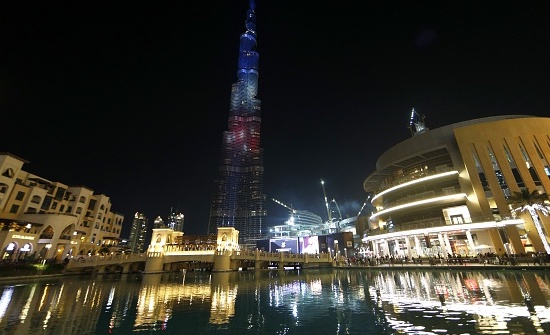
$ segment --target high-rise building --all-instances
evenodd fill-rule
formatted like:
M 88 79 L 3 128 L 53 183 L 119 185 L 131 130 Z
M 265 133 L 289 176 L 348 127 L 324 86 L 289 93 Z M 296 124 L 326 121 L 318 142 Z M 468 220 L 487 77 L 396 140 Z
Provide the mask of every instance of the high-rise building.
M 147 229 L 147 220 L 146 216 L 142 213 L 136 212 L 133 220 L 128 242 L 131 253 L 141 253 L 145 251 L 145 240 Z
M 263 192 L 263 150 L 260 146 L 261 102 L 257 97 L 258 87 L 258 67 L 259 55 L 256 50 L 256 25 L 255 4 L 252 0 L 246 16 L 245 24 L 246 30 L 241 35 L 238 61 L 237 80 L 232 85 L 228 123 L 228 130 L 223 133 L 220 167 L 214 185 L 208 230 L 209 234 L 217 234 L 217 227 L 233 227 L 240 232 L 238 242 L 245 245 L 266 235 L 266 219 L 265 196 Z
M 153 223 L 153 228 L 156 229 L 165 228 L 164 220 L 159 216 L 157 216 Z
M 183 232 L 184 218 L 184 214 L 180 213 L 176 213 L 171 207 L 170 213 L 168 217 L 166 226 L 171 229 L 175 231 L 179 231 Z

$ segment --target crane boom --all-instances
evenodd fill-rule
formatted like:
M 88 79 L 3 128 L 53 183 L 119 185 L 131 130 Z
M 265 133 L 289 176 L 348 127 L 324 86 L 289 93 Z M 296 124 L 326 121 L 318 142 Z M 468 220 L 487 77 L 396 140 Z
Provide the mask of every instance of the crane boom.
M 290 210 L 292 214 L 296 213 L 296 210 L 292 208 L 292 205 L 289 206 L 285 204 L 280 201 L 273 198 L 272 199 L 273 201 L 278 204 Z
M 324 186 L 324 182 L 321 178 L 321 183 L 324 196 L 324 198 L 326 206 L 328 218 L 328 222 L 332 221 L 331 213 L 330 212 L 329 205 L 325 190 Z
M 371 197 L 371 195 L 369 195 L 362 206 L 357 215 L 358 218 L 359 216 L 366 205 L 367 205 L 368 201 Z
M 342 217 L 340 209 L 335 199 L 333 198 L 332 202 L 334 203 L 338 213 L 338 219 L 341 220 L 342 220 Z

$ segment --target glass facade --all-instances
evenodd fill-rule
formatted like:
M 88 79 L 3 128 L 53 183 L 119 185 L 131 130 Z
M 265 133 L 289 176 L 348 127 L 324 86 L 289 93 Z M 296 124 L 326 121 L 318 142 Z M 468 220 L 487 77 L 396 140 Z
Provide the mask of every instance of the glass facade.
M 142 213 L 136 212 L 133 220 L 129 238 L 129 246 L 132 253 L 141 253 L 145 251 L 145 237 L 147 230 L 147 220 L 146 216 Z
M 214 185 L 208 230 L 208 234 L 217 234 L 217 227 L 232 227 L 239 231 L 239 243 L 244 244 L 251 243 L 255 240 L 264 237 L 266 233 L 266 221 L 265 196 L 263 192 L 263 150 L 260 146 L 261 101 L 256 98 L 258 87 L 258 67 L 259 55 L 256 50 L 256 21 L 254 1 L 251 0 L 245 23 L 246 31 L 241 34 L 238 63 L 237 80 L 232 86 L 230 102 L 230 111 L 228 121 L 228 130 L 224 132 L 221 154 L 221 163 Z

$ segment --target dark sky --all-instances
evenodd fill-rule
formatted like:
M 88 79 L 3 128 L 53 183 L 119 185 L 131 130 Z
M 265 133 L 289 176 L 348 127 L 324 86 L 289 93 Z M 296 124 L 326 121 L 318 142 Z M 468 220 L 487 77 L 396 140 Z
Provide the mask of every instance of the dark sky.
M 134 212 L 141 211 L 152 221 L 158 215 L 165 218 L 172 207 L 185 214 L 185 234 L 206 234 L 212 185 L 219 163 L 222 133 L 226 129 L 231 85 L 236 79 L 239 37 L 243 30 L 248 1 L 120 1 L 98 2 L 71 1 L 1 2 L 0 7 L 0 151 L 7 151 L 30 161 L 23 169 L 47 179 L 71 185 L 84 185 L 111 198 L 113 210 L 125 215 L 123 235 L 127 234 Z M 426 116 L 426 125 L 432 129 L 473 118 L 505 114 L 550 115 L 550 6 L 548 1 L 323 1 L 257 0 L 256 14 L 260 63 L 259 97 L 262 101 L 261 143 L 265 154 L 265 194 L 298 209 L 307 209 L 327 219 L 320 179 L 324 180 L 327 197 L 336 199 L 344 216 L 355 216 L 366 197 L 361 183 L 374 170 L 377 157 L 392 146 L 411 136 L 408 127 L 411 108 Z M 289 211 L 269 199 L 267 205 L 270 225 L 283 223 Z

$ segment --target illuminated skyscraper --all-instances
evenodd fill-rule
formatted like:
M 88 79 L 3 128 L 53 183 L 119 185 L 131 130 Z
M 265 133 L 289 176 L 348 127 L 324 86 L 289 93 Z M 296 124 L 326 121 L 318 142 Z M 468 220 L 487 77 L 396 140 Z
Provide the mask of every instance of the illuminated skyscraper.
M 132 253 L 141 253 L 145 251 L 145 237 L 147 230 L 147 220 L 146 216 L 142 213 L 136 212 L 133 220 L 131 229 L 128 243 Z
M 166 226 L 171 229 L 175 231 L 179 231 L 183 232 L 184 218 L 184 214 L 180 213 L 176 213 L 171 207 L 170 212 L 170 214 L 169 214 Z
M 221 154 L 221 163 L 214 185 L 208 230 L 209 234 L 217 234 L 217 227 L 233 227 L 239 231 L 239 243 L 243 244 L 265 236 L 266 232 L 266 221 L 265 196 L 263 192 L 263 150 L 260 146 L 261 101 L 256 98 L 258 87 L 258 67 L 259 55 L 256 50 L 256 21 L 254 0 L 251 0 L 245 23 L 246 31 L 240 35 L 240 46 L 238 62 L 237 81 L 232 85 L 228 123 L 228 130 L 223 132 L 223 140 Z

